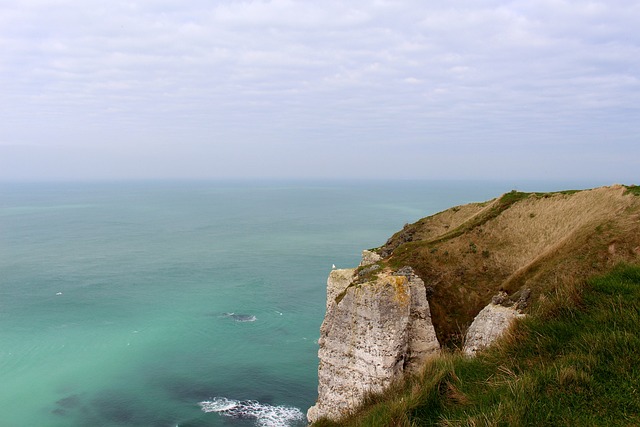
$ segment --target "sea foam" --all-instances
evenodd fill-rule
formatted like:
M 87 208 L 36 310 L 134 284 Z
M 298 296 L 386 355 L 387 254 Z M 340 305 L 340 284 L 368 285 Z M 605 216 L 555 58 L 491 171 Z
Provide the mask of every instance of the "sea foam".
M 230 313 L 224 313 L 224 317 L 229 317 L 236 321 L 237 322 L 253 322 L 257 320 L 256 316 L 252 315 L 242 314 L 237 314 L 232 312 Z
M 205 401 L 198 403 L 204 412 L 216 412 L 222 415 L 235 418 L 255 418 L 257 426 L 264 427 L 289 427 L 293 425 L 302 425 L 299 423 L 305 420 L 305 416 L 298 408 L 282 406 L 274 406 L 260 403 L 252 400 L 240 401 L 229 399 L 222 397 L 216 397 L 209 401 Z

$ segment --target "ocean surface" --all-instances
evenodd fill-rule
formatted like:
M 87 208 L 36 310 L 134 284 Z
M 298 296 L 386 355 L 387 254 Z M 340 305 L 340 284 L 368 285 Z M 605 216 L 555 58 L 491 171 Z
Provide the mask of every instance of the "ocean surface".
M 403 225 L 455 205 L 490 199 L 515 187 L 512 183 L 444 182 L 117 182 L 109 183 L 0 183 L 0 426 L 305 426 L 304 412 L 315 402 L 317 387 L 317 341 L 325 306 L 325 284 L 333 263 L 340 269 L 358 265 L 361 249 L 379 246 Z M 567 186 L 547 184 L 518 189 L 559 190 Z

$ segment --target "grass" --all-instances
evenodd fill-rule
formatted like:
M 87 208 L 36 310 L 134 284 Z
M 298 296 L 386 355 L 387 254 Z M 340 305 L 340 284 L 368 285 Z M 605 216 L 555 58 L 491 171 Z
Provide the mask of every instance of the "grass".
M 513 190 L 512 192 L 506 193 L 502 196 L 494 203 L 489 206 L 487 210 L 476 216 L 447 233 L 436 239 L 429 241 L 430 244 L 436 244 L 460 236 L 466 232 L 478 227 L 498 216 L 518 201 L 528 198 L 532 193 L 524 193 Z
M 614 186 L 582 191 L 571 190 L 551 193 L 525 193 L 513 191 L 484 204 L 472 204 L 449 209 L 409 225 L 395 235 L 381 249 L 392 253 L 379 264 L 394 270 L 409 265 L 434 292 L 429 298 L 433 323 L 440 343 L 450 349 L 460 346 L 463 333 L 476 315 L 500 289 L 511 294 L 523 288 L 531 288 L 534 296 L 554 286 L 555 276 L 567 275 L 580 278 L 609 269 L 618 262 L 633 260 L 638 242 L 638 221 L 632 218 L 640 214 L 640 199 L 628 195 L 628 187 Z M 608 249 L 611 244 L 616 245 L 613 252 Z M 601 231 L 594 239 L 596 228 Z
M 636 185 L 628 185 L 630 186 L 625 186 L 626 190 L 627 193 L 632 194 L 636 196 L 640 196 L 640 186 Z
M 472 359 L 450 352 L 429 361 L 422 373 L 395 384 L 383 394 L 369 396 L 361 408 L 341 423 L 322 420 L 315 423 L 315 427 L 344 426 L 572 426 L 578 425 L 603 426 L 640 425 L 640 266 L 625 264 L 617 267 L 607 274 L 585 281 L 568 281 L 559 285 L 554 291 L 543 295 L 529 317 L 517 323 L 511 334 L 489 350 Z

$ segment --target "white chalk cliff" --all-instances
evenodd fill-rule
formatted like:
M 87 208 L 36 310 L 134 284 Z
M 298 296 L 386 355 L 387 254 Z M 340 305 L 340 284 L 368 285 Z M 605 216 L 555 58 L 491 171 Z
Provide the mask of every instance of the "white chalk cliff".
M 355 269 L 334 270 L 330 274 L 327 284 L 327 312 L 321 328 L 321 336 L 319 340 L 319 376 L 318 399 L 316 405 L 310 408 L 307 415 L 310 423 L 321 417 L 338 419 L 356 407 L 368 392 L 380 391 L 407 372 L 413 372 L 422 366 L 426 358 L 438 352 L 440 347 L 433 327 L 424 283 L 409 267 L 396 272 L 381 271 L 372 281 L 358 283 Z M 364 264 L 372 261 L 368 254 L 364 254 L 367 258 Z
M 438 353 L 440 348 L 432 322 L 424 282 L 407 266 L 395 272 L 383 271 L 373 264 L 381 259 L 377 254 L 363 250 L 363 259 L 359 267 L 370 268 L 369 272 L 379 273 L 366 282 L 357 275 L 357 269 L 339 269 L 331 271 L 327 283 L 326 315 L 321 327 L 321 335 L 319 340 L 318 397 L 316 404 L 308 410 L 307 417 L 311 423 L 322 417 L 336 420 L 347 414 L 358 406 L 368 392 L 380 392 L 405 374 L 418 371 L 428 357 Z M 506 294 L 501 293 L 476 316 L 467 332 L 463 352 L 472 356 L 495 341 L 510 327 L 514 320 L 522 316 L 518 308 L 527 301 L 528 293 L 517 304 L 508 301 Z

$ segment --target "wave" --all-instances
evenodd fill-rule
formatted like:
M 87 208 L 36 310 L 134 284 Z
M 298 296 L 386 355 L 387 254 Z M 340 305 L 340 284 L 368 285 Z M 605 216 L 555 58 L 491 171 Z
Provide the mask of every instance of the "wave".
M 257 320 L 256 316 L 252 315 L 244 314 L 236 314 L 232 312 L 230 313 L 224 313 L 224 316 L 229 317 L 233 319 L 238 322 L 253 322 Z
M 305 416 L 298 408 L 282 406 L 274 406 L 260 403 L 252 400 L 240 401 L 229 399 L 222 397 L 216 397 L 209 401 L 198 402 L 204 412 L 215 412 L 227 417 L 248 419 L 246 418 L 255 418 L 257 426 L 264 427 L 288 427 L 292 425 L 300 425 L 300 422 L 305 422 Z

